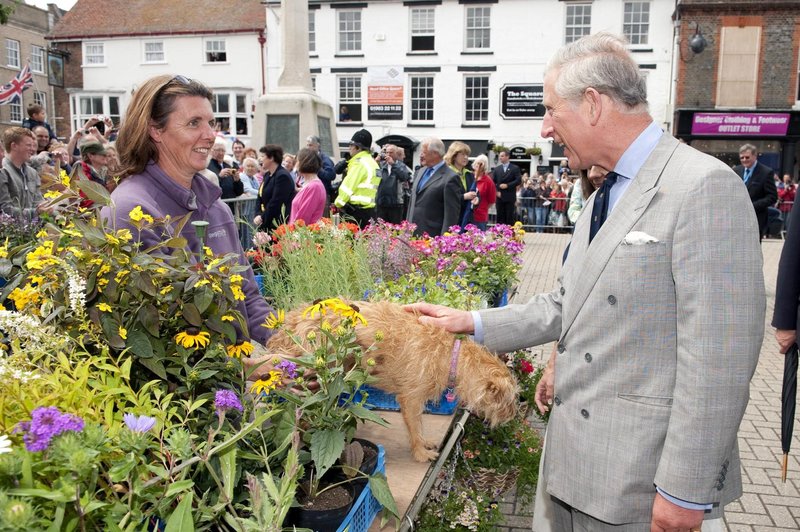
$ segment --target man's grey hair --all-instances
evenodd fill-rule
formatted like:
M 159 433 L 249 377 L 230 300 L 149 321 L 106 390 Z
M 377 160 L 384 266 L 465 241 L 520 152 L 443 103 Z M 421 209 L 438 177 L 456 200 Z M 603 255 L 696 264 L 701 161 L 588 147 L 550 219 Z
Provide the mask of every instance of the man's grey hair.
M 441 139 L 434 137 L 428 137 L 423 139 L 420 146 L 427 146 L 428 150 L 438 154 L 443 157 L 445 153 L 445 149 L 443 141 Z
M 316 145 L 320 145 L 321 143 L 319 136 L 311 135 L 307 137 L 307 143 L 311 143 Z
M 602 32 L 584 37 L 559 49 L 546 67 L 546 73 L 558 70 L 558 77 L 554 87 L 559 96 L 573 103 L 579 102 L 586 89 L 591 87 L 608 96 L 619 105 L 621 110 L 629 112 L 647 112 L 647 94 L 646 83 L 639 71 L 639 67 L 627 49 L 627 42 L 622 38 L 607 32 Z
M 757 150 L 756 146 L 752 145 L 753 144 L 746 143 L 739 148 L 739 154 L 741 154 L 745 152 L 749 152 L 755 154 L 757 154 Z

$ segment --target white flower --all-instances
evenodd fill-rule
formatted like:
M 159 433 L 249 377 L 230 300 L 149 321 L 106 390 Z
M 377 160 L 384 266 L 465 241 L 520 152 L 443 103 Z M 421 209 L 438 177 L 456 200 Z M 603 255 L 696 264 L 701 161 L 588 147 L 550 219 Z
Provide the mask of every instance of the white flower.
M 76 270 L 68 267 L 66 271 L 68 277 L 69 285 L 68 293 L 69 293 L 70 308 L 79 316 L 83 314 L 86 303 L 86 280 L 82 278 Z
M 12 452 L 11 442 L 7 435 L 2 434 L 4 435 L 0 435 L 0 454 L 3 454 Z

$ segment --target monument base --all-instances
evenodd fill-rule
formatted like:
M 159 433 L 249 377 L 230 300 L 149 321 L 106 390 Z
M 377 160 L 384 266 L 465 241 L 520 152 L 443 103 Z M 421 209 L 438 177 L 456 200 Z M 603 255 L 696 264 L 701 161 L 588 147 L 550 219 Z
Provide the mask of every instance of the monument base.
M 305 147 L 305 139 L 312 134 L 319 137 L 322 151 L 334 158 L 338 158 L 338 143 L 335 126 L 336 115 L 331 105 L 314 93 L 301 88 L 294 90 L 287 88 L 265 94 L 256 100 L 252 142 L 254 146 L 259 147 L 269 143 L 281 145 L 285 152 L 296 154 L 300 148 Z

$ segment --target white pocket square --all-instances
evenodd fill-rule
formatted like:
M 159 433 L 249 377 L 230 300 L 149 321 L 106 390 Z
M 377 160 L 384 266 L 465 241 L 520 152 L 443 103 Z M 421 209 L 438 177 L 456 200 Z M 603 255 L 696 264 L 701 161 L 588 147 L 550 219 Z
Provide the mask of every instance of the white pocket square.
M 640 245 L 659 242 L 659 240 L 651 236 L 646 233 L 639 231 L 632 231 L 625 236 L 622 243 L 626 245 Z

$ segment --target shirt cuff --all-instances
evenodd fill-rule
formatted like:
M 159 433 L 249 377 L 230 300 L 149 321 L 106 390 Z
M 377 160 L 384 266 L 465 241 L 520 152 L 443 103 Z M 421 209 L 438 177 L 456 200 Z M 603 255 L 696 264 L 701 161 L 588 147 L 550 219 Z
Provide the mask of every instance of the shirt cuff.
M 476 343 L 483 344 L 484 334 L 481 317 L 478 311 L 471 311 L 474 323 L 474 327 L 473 338 Z
M 685 509 L 694 510 L 709 510 L 713 508 L 713 504 L 709 504 L 695 503 L 676 498 L 670 495 L 657 486 L 656 487 L 658 493 L 667 500 L 672 503 Z

